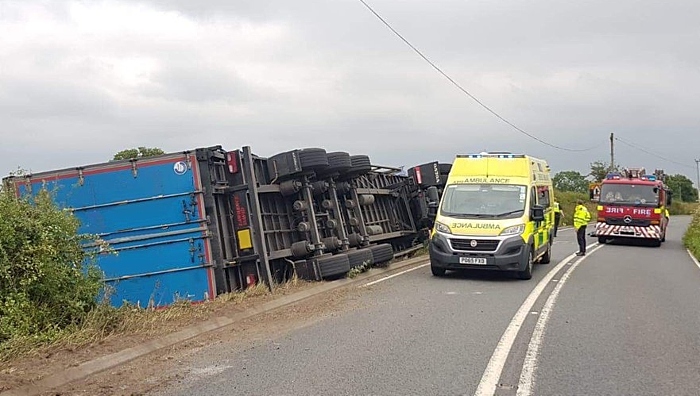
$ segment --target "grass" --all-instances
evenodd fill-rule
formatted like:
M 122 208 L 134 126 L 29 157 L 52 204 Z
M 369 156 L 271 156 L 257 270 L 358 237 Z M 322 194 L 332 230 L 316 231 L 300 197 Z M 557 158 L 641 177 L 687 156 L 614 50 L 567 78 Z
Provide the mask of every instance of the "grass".
M 224 294 L 213 300 L 195 304 L 185 300 L 178 301 L 166 308 L 158 309 L 146 309 L 127 305 L 117 308 L 104 304 L 89 312 L 86 318 L 81 324 L 67 328 L 50 341 L 37 337 L 16 337 L 0 344 L 0 361 L 6 362 L 38 353 L 49 353 L 60 350 L 72 351 L 98 344 L 121 335 L 135 335 L 152 336 L 166 334 L 168 329 L 176 330 L 194 322 L 207 319 L 212 313 L 227 307 L 240 304 L 249 299 L 271 294 L 266 286 L 261 283 L 244 291 Z M 295 277 L 289 281 L 276 286 L 276 290 L 286 291 L 296 287 L 301 281 Z
M 692 215 L 700 208 L 700 204 L 693 202 L 686 202 L 674 201 L 669 208 L 669 213 L 672 215 Z
M 695 257 L 700 259 L 700 209 L 696 209 L 692 218 L 691 222 L 686 231 L 683 238 L 683 242 L 685 246 Z

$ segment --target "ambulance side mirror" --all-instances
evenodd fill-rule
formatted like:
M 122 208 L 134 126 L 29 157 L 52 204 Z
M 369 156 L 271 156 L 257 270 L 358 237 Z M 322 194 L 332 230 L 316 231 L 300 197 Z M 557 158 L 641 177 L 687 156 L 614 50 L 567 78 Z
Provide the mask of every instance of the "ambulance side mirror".
M 539 221 L 544 221 L 545 219 L 544 207 L 537 205 L 531 209 L 531 217 L 532 221 L 541 222 Z

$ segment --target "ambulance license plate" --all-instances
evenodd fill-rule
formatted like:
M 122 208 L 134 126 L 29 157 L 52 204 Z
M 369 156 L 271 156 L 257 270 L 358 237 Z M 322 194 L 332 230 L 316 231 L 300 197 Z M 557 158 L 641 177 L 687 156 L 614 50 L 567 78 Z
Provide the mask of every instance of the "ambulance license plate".
M 486 258 L 472 257 L 460 257 L 460 264 L 481 265 L 485 265 L 487 264 L 487 260 Z

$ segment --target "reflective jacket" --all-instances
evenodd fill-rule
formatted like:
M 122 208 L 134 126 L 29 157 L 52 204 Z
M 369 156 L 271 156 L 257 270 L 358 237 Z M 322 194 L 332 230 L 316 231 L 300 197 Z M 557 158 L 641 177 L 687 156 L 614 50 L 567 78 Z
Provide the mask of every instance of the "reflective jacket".
M 591 216 L 587 208 L 583 205 L 577 205 L 575 209 L 574 216 L 574 228 L 578 229 L 584 226 L 586 226 L 591 219 Z
M 560 206 L 558 202 L 554 202 L 553 207 L 554 213 L 557 214 L 561 214 L 561 211 Z

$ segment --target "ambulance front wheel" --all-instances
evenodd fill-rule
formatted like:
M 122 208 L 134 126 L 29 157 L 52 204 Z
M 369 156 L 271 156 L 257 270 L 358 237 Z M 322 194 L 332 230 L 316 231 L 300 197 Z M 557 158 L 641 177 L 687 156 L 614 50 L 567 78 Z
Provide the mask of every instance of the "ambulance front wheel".
M 446 270 L 447 269 L 434 266 L 431 262 L 431 271 L 433 276 L 441 277 L 445 275 L 446 274 Z

